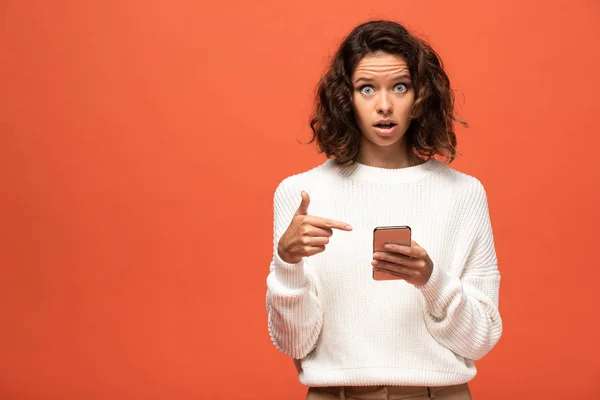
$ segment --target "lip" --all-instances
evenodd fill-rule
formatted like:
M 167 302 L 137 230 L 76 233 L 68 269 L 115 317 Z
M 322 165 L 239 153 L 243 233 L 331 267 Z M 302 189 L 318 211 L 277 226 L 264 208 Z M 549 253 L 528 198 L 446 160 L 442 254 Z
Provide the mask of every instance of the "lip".
M 392 135 L 395 131 L 398 125 L 395 125 L 390 128 L 381 128 L 374 126 L 374 128 L 376 132 L 379 136 L 386 137 L 388 137 Z
M 372 125 L 383 124 L 396 124 L 397 126 L 397 122 L 393 120 L 389 119 L 381 119 L 377 121 Z

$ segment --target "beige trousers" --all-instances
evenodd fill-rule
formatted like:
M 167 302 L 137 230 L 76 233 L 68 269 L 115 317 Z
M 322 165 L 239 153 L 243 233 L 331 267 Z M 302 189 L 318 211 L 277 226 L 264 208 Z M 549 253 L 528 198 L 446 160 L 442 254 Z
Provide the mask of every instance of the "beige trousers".
M 451 400 L 472 400 L 467 383 L 461 385 L 434 387 L 413 387 L 391 386 L 340 387 L 313 387 L 309 388 L 306 400 L 413 400 L 424 400 L 428 399 Z

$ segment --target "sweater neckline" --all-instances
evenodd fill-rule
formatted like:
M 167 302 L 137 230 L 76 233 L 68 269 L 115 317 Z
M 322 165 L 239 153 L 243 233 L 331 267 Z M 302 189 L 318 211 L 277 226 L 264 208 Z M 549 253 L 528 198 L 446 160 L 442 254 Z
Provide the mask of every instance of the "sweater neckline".
M 406 183 L 419 181 L 425 178 L 433 172 L 444 167 L 445 164 L 433 158 L 415 166 L 400 168 L 388 168 L 376 167 L 363 164 L 357 162 L 350 166 L 335 166 L 333 158 L 327 161 L 334 168 L 335 168 L 345 177 L 352 180 L 363 181 L 375 183 L 385 183 L 389 184 L 400 183 Z

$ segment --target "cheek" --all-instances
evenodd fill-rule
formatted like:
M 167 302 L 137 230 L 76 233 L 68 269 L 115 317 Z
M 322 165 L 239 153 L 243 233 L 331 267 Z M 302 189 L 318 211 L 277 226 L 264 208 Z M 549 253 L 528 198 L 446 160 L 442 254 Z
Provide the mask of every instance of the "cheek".
M 404 102 L 400 105 L 399 110 L 399 114 L 405 119 L 410 119 L 411 114 L 412 114 L 414 103 L 413 101 L 407 101 L 409 102 Z
M 367 112 L 365 103 L 359 100 L 353 100 L 353 107 L 356 118 L 359 123 L 363 122 L 365 118 L 362 118 L 367 115 Z

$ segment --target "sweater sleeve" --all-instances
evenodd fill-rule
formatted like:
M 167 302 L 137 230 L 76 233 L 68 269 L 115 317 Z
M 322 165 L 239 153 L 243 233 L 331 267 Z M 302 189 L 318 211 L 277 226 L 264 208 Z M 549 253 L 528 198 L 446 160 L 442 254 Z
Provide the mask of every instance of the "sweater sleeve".
M 486 194 L 482 185 L 478 182 L 477 189 L 469 202 L 470 213 L 467 223 L 472 226 L 464 269 L 461 276 L 449 273 L 442 268 L 434 266 L 433 272 L 428 282 L 419 288 L 425 300 L 425 319 L 428 330 L 435 340 L 458 355 L 471 360 L 479 360 L 496 345 L 502 333 L 502 321 L 498 309 L 500 275 L 498 269 Z
M 302 359 L 314 349 L 321 330 L 323 315 L 321 304 L 317 295 L 314 281 L 308 270 L 308 259 L 304 258 L 296 264 L 290 264 L 284 261 L 279 257 L 277 249 L 279 240 L 288 227 L 295 212 L 301 201 L 301 190 L 292 188 L 288 180 L 284 180 L 277 188 L 274 195 L 274 227 L 273 256 L 267 281 L 266 305 L 268 316 L 268 326 L 270 337 L 276 348 L 285 354 L 297 359 Z

